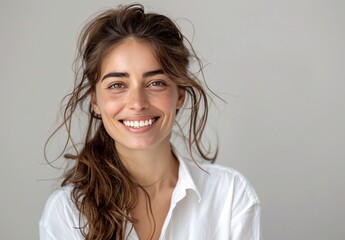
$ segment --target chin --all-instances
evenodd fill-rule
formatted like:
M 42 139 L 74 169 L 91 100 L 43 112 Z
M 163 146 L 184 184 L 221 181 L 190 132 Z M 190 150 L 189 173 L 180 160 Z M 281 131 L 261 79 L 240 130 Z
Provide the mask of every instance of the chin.
M 136 150 L 141 150 L 139 151 L 145 150 L 149 150 L 155 148 L 153 147 L 158 145 L 156 144 L 155 144 L 147 142 L 142 142 L 143 141 L 139 142 L 132 142 L 128 144 L 117 143 L 122 147 L 120 148 L 122 148 L 135 151 Z

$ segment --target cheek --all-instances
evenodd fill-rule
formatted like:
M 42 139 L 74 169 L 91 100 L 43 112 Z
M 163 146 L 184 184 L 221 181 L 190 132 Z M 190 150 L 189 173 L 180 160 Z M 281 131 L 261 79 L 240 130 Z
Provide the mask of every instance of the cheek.
M 177 100 L 173 97 L 169 97 L 165 98 L 160 98 L 157 102 L 157 106 L 163 111 L 168 113 L 169 112 L 175 112 L 176 108 L 176 106 Z
M 161 109 L 165 109 L 167 111 L 175 111 L 177 107 L 178 97 L 178 93 L 174 91 L 170 91 L 172 92 L 167 92 L 166 94 L 159 96 L 156 100 L 157 104 L 159 105 Z
M 112 115 L 118 112 L 121 108 L 121 101 L 114 99 L 107 97 L 109 98 L 102 97 L 104 98 L 99 99 L 99 106 L 102 112 L 107 115 Z

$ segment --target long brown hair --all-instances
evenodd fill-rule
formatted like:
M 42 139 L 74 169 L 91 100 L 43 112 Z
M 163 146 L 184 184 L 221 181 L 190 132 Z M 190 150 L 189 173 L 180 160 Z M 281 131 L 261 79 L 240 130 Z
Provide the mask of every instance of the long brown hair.
M 178 28 L 168 17 L 153 13 L 145 13 L 143 5 L 135 4 L 104 11 L 89 22 L 83 29 L 79 38 L 77 56 L 75 64 L 76 68 L 75 86 L 72 92 L 65 97 L 66 104 L 64 108 L 62 123 L 48 140 L 59 130 L 65 126 L 68 135 L 66 145 L 62 152 L 66 159 L 74 160 L 73 166 L 66 170 L 62 186 L 73 185 L 72 199 L 81 214 L 80 218 L 85 220 L 85 224 L 79 227 L 85 239 L 125 239 L 125 229 L 127 223 L 137 221 L 129 216 L 129 212 L 136 206 L 138 199 L 136 188 L 141 186 L 133 181 L 131 177 L 121 162 L 116 151 L 115 142 L 106 131 L 100 118 L 93 112 L 89 97 L 95 90 L 95 86 L 99 79 L 102 60 L 106 54 L 122 41 L 130 37 L 147 41 L 153 47 L 157 59 L 165 73 L 182 89 L 187 93 L 188 101 L 186 108 L 190 114 L 188 120 L 188 133 L 184 136 L 187 141 L 187 146 L 193 160 L 193 148 L 206 160 L 213 162 L 217 154 L 210 155 L 208 151 L 203 148 L 201 141 L 208 115 L 208 97 L 200 81 L 189 69 L 190 61 L 196 61 L 202 72 L 202 65 L 189 42 L 182 34 Z M 72 137 L 72 118 L 78 110 L 87 107 L 88 123 L 85 138 L 79 150 Z M 67 145 L 72 146 L 73 154 L 68 150 Z

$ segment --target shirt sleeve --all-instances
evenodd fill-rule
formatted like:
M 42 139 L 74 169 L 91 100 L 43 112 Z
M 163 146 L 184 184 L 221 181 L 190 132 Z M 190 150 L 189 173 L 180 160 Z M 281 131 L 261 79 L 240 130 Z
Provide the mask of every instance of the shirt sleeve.
M 70 188 L 66 189 L 61 189 L 57 190 L 49 197 L 47 201 L 42 215 L 40 220 L 39 225 L 40 240 L 79 240 L 84 239 L 80 231 L 79 226 L 79 213 L 71 199 L 70 194 Z
M 251 185 L 243 178 L 241 176 L 237 181 L 235 188 L 233 207 L 233 213 L 231 223 L 231 240 L 240 240 L 244 239 L 249 240 L 261 240 L 261 234 L 260 219 L 261 211 L 259 199 Z

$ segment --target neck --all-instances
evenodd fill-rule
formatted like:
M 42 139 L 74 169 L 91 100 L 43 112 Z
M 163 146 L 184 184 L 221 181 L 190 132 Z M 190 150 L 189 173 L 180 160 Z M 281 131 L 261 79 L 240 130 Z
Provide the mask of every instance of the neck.
M 117 147 L 118 154 L 122 162 L 134 180 L 152 194 L 154 194 L 163 189 L 168 188 L 175 187 L 177 181 L 178 175 L 178 162 L 171 150 L 170 143 L 169 144 L 165 144 L 165 146 L 148 150 L 142 150 L 124 149 L 120 147 Z

